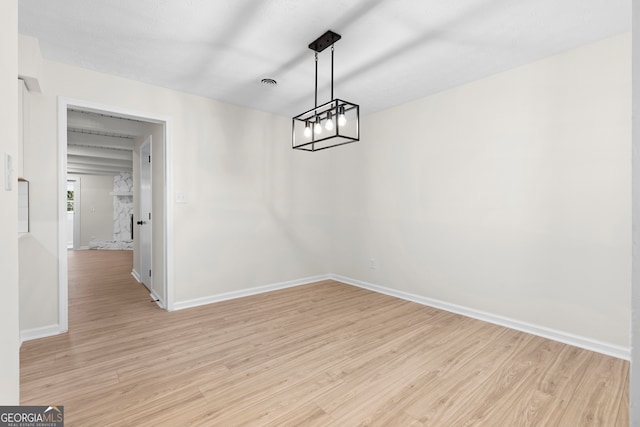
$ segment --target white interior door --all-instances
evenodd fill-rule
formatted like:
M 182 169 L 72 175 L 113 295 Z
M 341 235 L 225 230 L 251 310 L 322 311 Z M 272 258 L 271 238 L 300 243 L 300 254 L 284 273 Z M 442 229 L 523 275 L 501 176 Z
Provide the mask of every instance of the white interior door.
M 150 290 L 152 290 L 152 193 L 151 164 L 152 138 L 150 134 L 140 147 L 140 198 L 139 202 L 140 210 L 137 224 L 139 228 L 140 272 L 139 272 L 142 283 Z

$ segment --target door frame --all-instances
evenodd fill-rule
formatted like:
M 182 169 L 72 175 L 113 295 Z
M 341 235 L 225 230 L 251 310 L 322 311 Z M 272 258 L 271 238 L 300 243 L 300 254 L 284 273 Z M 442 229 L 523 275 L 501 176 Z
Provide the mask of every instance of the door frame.
M 58 290 L 58 326 L 61 332 L 68 332 L 68 266 L 66 242 L 66 209 L 67 157 L 67 110 L 74 107 L 86 111 L 111 115 L 139 120 L 163 125 L 164 135 L 163 141 L 159 141 L 164 150 L 163 181 L 155 184 L 164 187 L 163 218 L 162 260 L 163 258 L 165 295 L 164 308 L 168 311 L 173 311 L 173 270 L 174 266 L 173 247 L 173 204 L 171 203 L 173 191 L 172 154 L 172 119 L 166 116 L 83 100 L 59 96 L 58 101 L 58 212 Z

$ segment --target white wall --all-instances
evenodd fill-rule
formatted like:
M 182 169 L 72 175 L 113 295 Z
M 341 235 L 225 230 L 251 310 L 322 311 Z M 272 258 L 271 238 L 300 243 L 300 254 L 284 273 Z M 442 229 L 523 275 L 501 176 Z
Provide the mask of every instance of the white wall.
M 172 119 L 173 155 L 171 159 L 174 189 L 187 194 L 188 203 L 173 206 L 175 221 L 170 226 L 174 231 L 174 301 L 179 302 L 326 273 L 330 271 L 329 252 L 329 218 L 332 208 L 327 204 L 329 187 L 326 177 L 328 155 L 293 152 L 290 147 L 290 123 L 289 119 L 87 70 L 43 60 L 42 68 L 43 94 L 31 98 L 32 150 L 26 150 L 25 168 L 35 189 L 32 194 L 35 215 L 32 219 L 32 237 L 34 244 L 25 249 L 25 260 L 42 260 L 38 270 L 24 285 L 25 291 L 45 301 L 57 301 L 57 257 L 67 255 L 58 253 L 57 221 L 58 193 L 56 160 L 58 147 L 57 134 L 57 96 L 63 96 L 168 117 Z M 37 310 L 32 304 L 20 302 L 26 327 L 46 326 L 57 322 L 57 307 L 53 304 L 43 310 Z M 154 263 L 161 253 L 154 246 Z
M 505 317 L 624 348 L 629 348 L 631 189 L 630 147 L 631 37 L 627 33 L 367 117 L 362 120 L 362 141 L 332 152 L 336 214 L 332 248 L 334 273 L 347 277 Z M 370 259 L 375 259 L 377 269 L 370 269 Z
M 232 106 L 222 109 L 216 104 L 198 97 L 189 105 L 201 114 L 188 118 L 187 126 L 173 131 L 177 141 L 174 147 L 174 165 L 181 165 L 175 176 L 174 191 L 186 193 L 188 204 L 175 204 L 176 283 L 191 283 L 176 289 L 176 302 L 214 293 L 231 291 L 326 273 L 330 271 L 329 255 L 329 218 L 333 210 L 329 203 L 328 154 L 295 152 L 291 148 L 290 119 Z M 192 141 L 191 148 L 183 149 L 182 141 Z
M 113 240 L 113 196 L 108 193 L 113 192 L 114 182 L 114 176 L 72 175 L 80 178 L 80 247 L 88 247 L 91 239 L 104 240 Z
M 14 175 L 13 191 L 4 191 L 4 179 L 0 179 L 0 256 L 0 266 L 2 289 L 2 297 L 0 303 L 0 405 L 17 405 L 19 401 L 19 328 L 18 305 L 18 247 L 17 224 L 17 175 Z M 4 153 L 11 154 L 18 165 L 18 98 L 17 86 L 18 64 L 17 31 L 17 0 L 0 1 L 0 76 L 0 157 L 4 165 Z M 4 172 L 3 164 L 0 169 Z

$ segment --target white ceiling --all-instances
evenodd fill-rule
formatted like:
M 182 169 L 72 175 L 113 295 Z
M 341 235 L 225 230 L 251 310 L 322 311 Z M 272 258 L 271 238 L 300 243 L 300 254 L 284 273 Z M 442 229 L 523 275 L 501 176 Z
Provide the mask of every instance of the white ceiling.
M 106 175 L 114 176 L 123 171 L 132 172 L 133 161 L 134 138 L 149 135 L 151 124 L 134 120 L 78 110 L 68 110 L 67 115 L 67 172 L 73 174 Z
M 50 59 L 291 117 L 313 107 L 314 60 L 308 44 L 330 28 L 343 36 L 335 46 L 335 95 L 361 105 L 362 114 L 374 112 L 555 54 L 577 46 L 631 30 L 631 0 L 623 0 L 326 0 L 313 2 L 301 0 L 134 0 L 19 0 L 19 29 L 22 34 L 38 37 L 44 58 Z M 320 103 L 328 101 L 330 52 L 320 53 Z M 274 78 L 278 86 L 261 85 L 261 78 Z

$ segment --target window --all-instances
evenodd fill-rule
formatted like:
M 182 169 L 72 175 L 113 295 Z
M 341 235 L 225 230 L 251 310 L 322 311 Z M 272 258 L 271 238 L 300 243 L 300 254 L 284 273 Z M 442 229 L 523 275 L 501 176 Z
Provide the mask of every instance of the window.
M 74 191 L 72 190 L 67 190 L 67 212 L 74 212 L 75 208 Z

